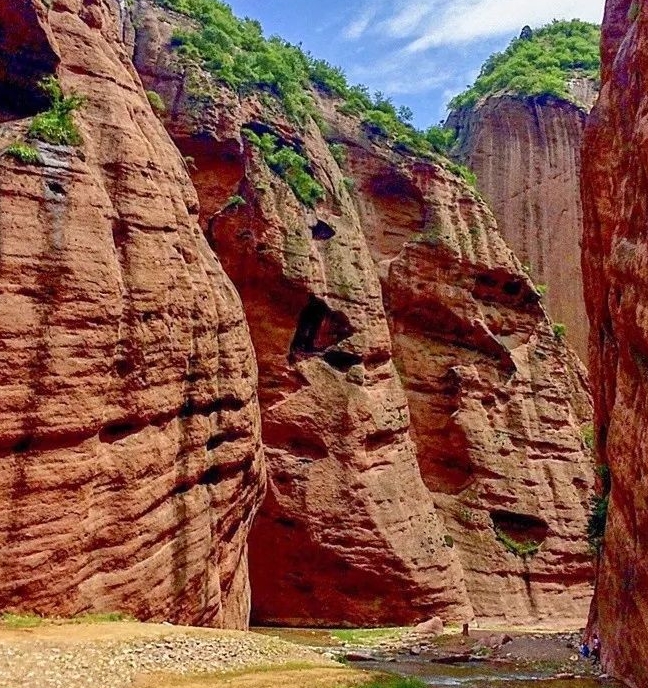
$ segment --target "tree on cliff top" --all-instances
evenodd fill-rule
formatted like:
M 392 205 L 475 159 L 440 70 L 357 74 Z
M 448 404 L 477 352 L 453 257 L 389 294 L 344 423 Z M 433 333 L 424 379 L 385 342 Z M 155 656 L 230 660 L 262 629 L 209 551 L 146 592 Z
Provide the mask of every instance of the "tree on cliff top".
M 600 68 L 600 26 L 578 20 L 566 21 L 557 21 L 514 40 L 505 51 L 493 54 L 484 64 L 474 85 L 450 101 L 450 109 L 470 107 L 482 98 L 502 92 L 531 96 L 550 95 L 569 100 L 568 81 L 576 76 L 598 79 Z

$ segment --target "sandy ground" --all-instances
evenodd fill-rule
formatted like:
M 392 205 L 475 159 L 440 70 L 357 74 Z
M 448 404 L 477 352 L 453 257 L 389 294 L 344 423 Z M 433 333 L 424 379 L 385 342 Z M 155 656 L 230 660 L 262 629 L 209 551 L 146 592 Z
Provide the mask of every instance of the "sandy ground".
M 87 624 L 47 624 L 35 628 L 13 629 L 0 627 L 0 686 L 15 688 L 203 688 L 210 686 L 233 686 L 244 688 L 268 688 L 282 685 L 298 688 L 333 688 L 358 685 L 368 675 L 327 660 L 308 648 L 258 634 L 128 622 Z
M 228 676 L 210 676 L 202 677 L 172 678 L 165 676 L 152 676 L 135 683 L 135 688 L 221 688 L 229 687 L 234 688 L 276 688 L 281 685 L 290 688 L 350 688 L 367 682 L 369 677 L 367 673 L 341 667 L 323 667 L 297 668 L 285 670 L 278 669 L 267 671 L 254 671 Z

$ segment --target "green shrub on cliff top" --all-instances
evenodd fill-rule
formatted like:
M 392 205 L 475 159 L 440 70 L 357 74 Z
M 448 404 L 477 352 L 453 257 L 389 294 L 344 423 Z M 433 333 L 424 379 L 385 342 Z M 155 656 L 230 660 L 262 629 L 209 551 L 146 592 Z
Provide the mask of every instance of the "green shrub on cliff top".
M 277 98 L 293 121 L 303 124 L 309 116 L 316 116 L 316 108 L 311 92 L 313 86 L 336 97 L 341 101 L 338 111 L 359 117 L 372 133 L 383 136 L 400 149 L 419 155 L 446 154 L 454 141 L 452 134 L 439 127 L 432 127 L 424 133 L 411 126 L 412 111 L 405 107 L 398 107 L 382 93 L 371 94 L 365 86 L 350 86 L 343 71 L 323 60 L 316 59 L 310 54 L 276 36 L 265 39 L 260 22 L 249 19 L 238 19 L 227 5 L 217 0 L 155 0 L 161 6 L 188 16 L 197 22 L 197 30 L 176 30 L 173 35 L 173 46 L 180 55 L 199 64 L 221 82 L 243 94 L 255 89 L 265 90 Z
M 491 55 L 484 65 L 474 85 L 453 99 L 449 105 L 453 109 L 472 106 L 481 98 L 500 92 L 506 92 L 529 96 L 548 95 L 570 99 L 567 84 L 568 80 L 576 76 L 582 76 L 597 79 L 600 71 L 600 27 L 580 20 L 556 21 L 533 32 L 530 37 L 521 37 L 512 41 L 505 51 Z

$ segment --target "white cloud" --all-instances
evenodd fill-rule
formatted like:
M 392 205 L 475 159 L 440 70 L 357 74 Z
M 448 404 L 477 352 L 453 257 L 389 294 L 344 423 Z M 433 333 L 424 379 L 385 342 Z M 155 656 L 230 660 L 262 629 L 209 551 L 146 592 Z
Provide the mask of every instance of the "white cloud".
M 381 13 L 385 3 L 378 1 L 365 5 L 343 32 L 347 39 L 356 40 L 369 33 L 381 38 L 408 40 L 408 52 L 420 52 L 432 47 L 452 45 L 509 34 L 520 29 L 525 25 L 537 26 L 547 23 L 553 19 L 567 19 L 578 18 L 586 21 L 601 22 L 605 0 L 391 0 L 389 13 Z
M 379 11 L 377 7 L 368 5 L 361 11 L 361 13 L 352 20 L 343 31 L 343 35 L 350 40 L 356 40 L 362 37 L 377 16 Z
M 533 26 L 542 25 L 554 19 L 568 19 L 577 18 L 588 21 L 597 22 L 602 21 L 604 0 L 542 0 L 542 2 L 529 2 L 517 0 L 459 0 L 455 2 L 444 2 L 444 7 L 428 16 L 426 21 L 418 25 L 409 35 L 413 38 L 407 47 L 408 52 L 420 52 L 432 47 L 465 43 L 475 40 L 503 35 L 520 29 L 526 24 Z M 412 2 L 412 6 L 420 4 Z

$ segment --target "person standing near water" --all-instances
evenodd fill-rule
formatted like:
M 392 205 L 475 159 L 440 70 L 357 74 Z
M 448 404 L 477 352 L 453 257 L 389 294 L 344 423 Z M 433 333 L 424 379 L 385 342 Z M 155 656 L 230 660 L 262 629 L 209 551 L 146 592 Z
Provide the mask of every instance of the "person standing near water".
M 600 662 L 601 643 L 598 634 L 594 632 L 592 642 L 591 655 L 593 662 Z

